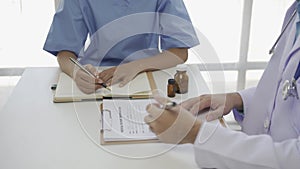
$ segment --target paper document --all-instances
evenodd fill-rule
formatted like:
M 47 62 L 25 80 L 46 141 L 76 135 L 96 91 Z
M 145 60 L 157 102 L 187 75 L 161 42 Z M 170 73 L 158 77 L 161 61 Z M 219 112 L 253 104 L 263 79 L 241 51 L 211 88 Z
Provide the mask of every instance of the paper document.
M 119 84 L 116 84 L 108 87 L 112 90 L 111 91 L 104 88 L 102 88 L 91 94 L 86 94 L 81 91 L 77 86 L 73 79 L 68 76 L 68 75 L 64 73 L 60 73 L 58 82 L 56 90 L 54 96 L 53 101 L 56 102 L 68 102 L 77 101 L 90 100 L 101 99 L 104 97 L 124 97 L 149 98 L 152 94 L 152 89 L 149 82 L 148 75 L 152 72 L 147 72 L 146 74 L 145 72 L 138 75 L 131 81 L 124 86 L 119 88 Z
M 150 130 L 148 125 L 144 121 L 144 117 L 148 114 L 146 110 L 147 105 L 154 102 L 152 99 L 127 100 L 122 100 L 105 99 L 103 100 L 102 119 L 102 127 L 103 141 L 107 142 L 114 141 L 123 141 L 146 140 L 150 140 L 157 139 L 156 135 Z

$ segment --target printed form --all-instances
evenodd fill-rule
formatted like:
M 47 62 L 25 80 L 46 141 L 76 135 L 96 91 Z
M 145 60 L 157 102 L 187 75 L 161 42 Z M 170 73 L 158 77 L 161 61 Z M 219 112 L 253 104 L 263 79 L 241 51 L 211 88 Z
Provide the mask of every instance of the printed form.
M 152 99 L 130 100 L 105 99 L 104 99 L 103 101 L 102 120 L 103 135 L 104 141 L 123 141 L 142 140 L 146 140 L 157 139 L 156 135 L 150 130 L 148 125 L 144 121 L 144 117 L 148 114 L 146 110 L 146 106 L 154 102 Z

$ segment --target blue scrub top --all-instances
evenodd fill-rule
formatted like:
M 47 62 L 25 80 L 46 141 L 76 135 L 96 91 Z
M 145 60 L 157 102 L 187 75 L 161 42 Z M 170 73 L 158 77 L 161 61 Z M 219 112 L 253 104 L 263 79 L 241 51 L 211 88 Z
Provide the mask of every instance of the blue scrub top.
M 43 49 L 56 56 L 59 51 L 66 50 L 75 53 L 79 61 L 83 64 L 91 64 L 95 66 L 111 66 L 151 56 L 158 54 L 160 50 L 166 50 L 172 48 L 189 48 L 199 44 L 197 37 L 184 4 L 182 0 L 62 0 L 55 15 Z M 88 46 L 85 44 L 88 36 L 90 40 Z

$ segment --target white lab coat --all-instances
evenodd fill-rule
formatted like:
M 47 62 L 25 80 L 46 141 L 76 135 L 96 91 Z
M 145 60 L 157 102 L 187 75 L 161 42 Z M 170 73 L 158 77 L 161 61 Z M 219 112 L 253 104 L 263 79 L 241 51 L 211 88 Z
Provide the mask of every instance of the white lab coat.
M 206 123 L 202 126 L 194 144 L 196 161 L 199 167 L 203 168 L 258 169 L 300 169 L 300 99 L 289 97 L 285 102 L 282 98 L 282 91 L 284 80 L 290 80 L 293 78 L 300 60 L 300 36 L 294 44 L 296 28 L 296 22 L 300 20 L 297 14 L 279 42 L 277 47 L 257 87 L 240 92 L 244 105 L 244 118 L 240 123 L 243 132 L 233 131 L 214 124 Z M 294 3 L 287 12 L 284 25 L 291 16 L 296 7 L 297 3 Z M 300 97 L 300 77 L 297 82 L 298 94 Z

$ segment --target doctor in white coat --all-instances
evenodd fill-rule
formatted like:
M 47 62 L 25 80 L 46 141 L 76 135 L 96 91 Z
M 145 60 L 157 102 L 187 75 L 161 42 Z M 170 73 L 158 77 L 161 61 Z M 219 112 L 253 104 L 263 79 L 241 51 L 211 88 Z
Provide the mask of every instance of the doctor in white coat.
M 300 36 L 297 38 L 297 24 L 300 30 L 300 20 L 297 11 L 299 2 L 295 2 L 287 11 L 282 34 L 275 48 L 274 53 L 257 87 L 248 89 L 235 93 L 230 93 L 222 95 L 205 95 L 190 99 L 180 104 L 170 108 L 162 108 L 157 104 L 148 105 L 147 110 L 150 114 L 145 117 L 145 122 L 149 124 L 151 130 L 156 133 L 160 140 L 167 143 L 194 143 L 196 161 L 199 167 L 204 168 L 257 169 L 300 169 L 300 100 L 298 96 L 300 96 L 300 68 L 299 64 L 300 58 Z M 197 113 L 206 108 L 210 108 L 209 114 L 206 119 L 209 121 L 229 113 L 232 109 L 236 119 L 242 127 L 242 132 L 230 130 L 214 123 L 206 122 L 196 118 L 192 113 Z M 159 104 L 163 105 L 169 102 L 167 98 L 156 98 Z M 227 96 L 225 101 L 223 96 Z

